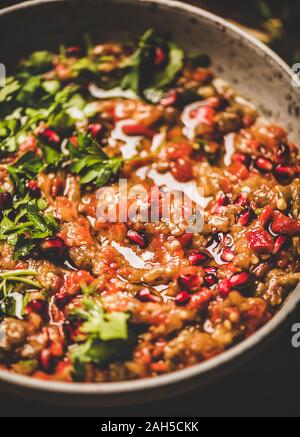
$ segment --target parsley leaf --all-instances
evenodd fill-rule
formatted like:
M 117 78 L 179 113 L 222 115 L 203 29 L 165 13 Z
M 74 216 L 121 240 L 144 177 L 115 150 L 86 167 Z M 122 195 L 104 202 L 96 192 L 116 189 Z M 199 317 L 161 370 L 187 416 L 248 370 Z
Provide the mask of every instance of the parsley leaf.
M 92 363 L 101 366 L 130 355 L 130 350 L 133 340 L 128 331 L 127 323 L 130 317 L 129 314 L 122 312 L 106 313 L 103 308 L 100 300 L 85 299 L 83 309 L 75 309 L 72 316 L 85 321 L 80 329 L 81 332 L 87 334 L 87 340 L 81 344 L 76 344 L 70 347 L 70 354 L 74 369 L 74 376 L 75 380 L 84 380 L 85 370 L 85 364 Z
M 167 87 L 174 81 L 177 75 L 183 67 L 184 61 L 184 51 L 173 42 L 168 41 L 160 35 L 156 34 L 154 30 L 148 30 L 141 38 L 139 42 L 138 48 L 131 58 L 130 64 L 125 67 L 128 71 L 122 82 L 122 89 L 131 89 L 137 94 L 155 103 L 159 101 Z M 155 48 L 162 47 L 166 52 L 168 59 L 166 64 L 163 68 L 155 66 Z
M 14 271 L 0 272 L 0 319 L 6 316 L 11 316 L 19 318 L 22 318 L 24 291 L 29 288 L 32 289 L 34 288 L 37 289 L 41 288 L 40 284 L 33 278 L 38 274 L 34 271 L 30 270 L 18 270 Z M 21 303 L 21 306 L 18 304 Z
M 67 147 L 70 153 L 71 161 L 70 169 L 75 174 L 81 175 L 81 184 L 84 185 L 92 183 L 98 188 L 103 186 L 113 177 L 117 175 L 123 163 L 123 159 L 119 158 L 109 158 L 98 144 L 90 135 L 80 134 L 78 137 L 78 143 L 76 147 L 70 142 L 68 143 Z
M 27 195 L 20 202 L 15 202 L 12 209 L 4 211 L 4 216 L 0 223 L 0 240 L 5 241 L 12 246 L 14 246 L 13 258 L 15 260 L 24 258 L 30 255 L 34 250 L 38 249 L 40 243 L 44 238 L 53 237 L 58 231 L 58 223 L 51 214 L 44 213 L 44 206 L 38 199 L 32 199 Z
M 44 167 L 42 160 L 36 156 L 34 152 L 28 152 L 23 155 L 13 164 L 7 167 L 8 172 L 17 192 L 23 195 L 25 192 L 25 181 L 28 180 L 35 179 L 37 175 L 41 172 Z

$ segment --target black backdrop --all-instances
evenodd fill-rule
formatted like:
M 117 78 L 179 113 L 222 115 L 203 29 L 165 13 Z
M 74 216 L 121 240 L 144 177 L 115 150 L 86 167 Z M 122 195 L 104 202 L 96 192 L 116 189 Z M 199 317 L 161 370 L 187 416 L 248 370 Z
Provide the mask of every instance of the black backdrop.
M 0 417 L 27 417 L 45 416 L 55 417 L 60 416 L 67 417 L 72 416 L 76 417 L 89 416 L 103 417 L 124 416 L 132 417 L 136 416 L 145 417 L 165 416 L 172 417 L 208 417 L 245 416 L 300 417 L 300 349 L 293 349 L 291 345 L 291 328 L 293 323 L 300 322 L 300 308 L 283 329 L 278 339 L 255 359 L 250 362 L 238 371 L 203 389 L 166 401 L 145 405 L 140 405 L 135 407 L 108 409 L 77 409 L 68 407 L 50 406 L 11 397 L 0 393 Z M 18 1 L 0 0 L 0 8 L 12 4 L 19 3 Z

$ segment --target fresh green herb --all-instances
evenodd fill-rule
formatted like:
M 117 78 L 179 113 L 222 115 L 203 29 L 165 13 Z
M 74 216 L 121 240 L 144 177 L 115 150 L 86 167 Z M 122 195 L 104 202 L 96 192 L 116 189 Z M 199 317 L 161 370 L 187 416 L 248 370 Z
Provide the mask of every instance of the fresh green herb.
M 58 224 L 52 215 L 44 212 L 44 205 L 38 200 L 32 199 L 27 195 L 22 200 L 15 202 L 12 209 L 4 211 L 4 216 L 0 223 L 0 240 L 5 241 L 9 244 L 14 247 L 13 260 L 21 259 L 26 257 L 39 247 L 40 242 L 45 238 L 54 236 L 58 231 Z
M 53 54 L 48 51 L 39 51 L 32 53 L 30 57 L 22 64 L 22 69 L 26 70 L 32 74 L 42 74 L 50 70 L 53 65 Z
M 25 182 L 29 180 L 35 179 L 40 172 L 41 172 L 44 167 L 42 160 L 33 153 L 35 152 L 27 152 L 18 159 L 14 164 L 7 167 L 10 177 L 14 184 L 16 191 L 22 195 L 24 195 L 25 191 Z
M 184 51 L 174 43 L 169 41 L 161 36 L 156 34 L 154 30 L 148 30 L 140 39 L 138 48 L 132 57 L 128 65 L 125 66 L 127 73 L 122 82 L 122 88 L 131 90 L 150 101 L 157 102 L 161 97 L 166 88 L 171 85 L 182 68 L 184 63 Z M 167 60 L 163 67 L 155 65 L 155 50 L 159 47 L 165 49 Z
M 118 174 L 122 165 L 123 161 L 121 158 L 109 158 L 95 140 L 91 136 L 83 134 L 78 135 L 78 145 L 75 147 L 69 142 L 67 147 L 70 153 L 71 162 L 70 169 L 75 174 L 81 175 L 81 185 L 93 184 L 98 188 L 104 186 L 110 179 Z
M 23 306 L 22 302 L 24 297 L 24 291 L 29 288 L 32 289 L 37 289 L 41 288 L 40 284 L 33 279 L 37 274 L 35 271 L 29 270 L 18 270 L 14 271 L 9 271 L 0 273 L 0 319 L 6 316 L 11 316 L 15 317 L 22 318 L 22 312 Z M 17 304 L 21 301 L 21 305 Z
M 84 343 L 75 345 L 70 347 L 70 354 L 74 369 L 74 378 L 79 381 L 84 379 L 85 371 L 85 364 L 92 363 L 101 366 L 113 361 L 118 360 L 127 356 L 130 350 L 130 346 L 133 340 L 129 334 L 127 324 L 130 317 L 129 313 L 120 312 L 106 313 L 104 310 L 100 300 L 84 299 L 84 308 L 74 310 L 71 316 L 84 321 L 80 331 L 88 336 Z

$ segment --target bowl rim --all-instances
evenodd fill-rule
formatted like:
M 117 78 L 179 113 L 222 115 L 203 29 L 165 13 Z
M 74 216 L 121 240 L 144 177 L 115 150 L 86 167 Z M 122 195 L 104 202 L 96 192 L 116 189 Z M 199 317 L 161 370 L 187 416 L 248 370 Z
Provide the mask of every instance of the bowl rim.
M 131 380 L 120 382 L 98 383 L 72 383 L 41 380 L 26 376 L 15 374 L 8 371 L 0 370 L 0 383 L 9 384 L 38 392 L 46 392 L 52 394 L 98 396 L 99 395 L 118 395 L 142 392 L 153 389 L 157 389 L 183 382 L 214 371 L 218 368 L 224 366 L 253 348 L 263 340 L 271 335 L 288 317 L 294 311 L 300 300 L 300 283 L 282 307 L 272 319 L 252 336 L 214 358 L 202 363 L 164 375 L 146 379 Z M 192 14 L 215 24 L 230 31 L 234 34 L 238 34 L 252 46 L 258 49 L 279 66 L 284 74 L 292 80 L 293 76 L 291 68 L 271 49 L 241 28 L 212 13 L 198 7 L 175 0 L 117 0 L 121 2 L 154 4 Z M 0 17 L 17 11 L 33 7 L 38 7 L 44 4 L 69 3 L 77 0 L 29 0 L 16 5 L 0 9 Z

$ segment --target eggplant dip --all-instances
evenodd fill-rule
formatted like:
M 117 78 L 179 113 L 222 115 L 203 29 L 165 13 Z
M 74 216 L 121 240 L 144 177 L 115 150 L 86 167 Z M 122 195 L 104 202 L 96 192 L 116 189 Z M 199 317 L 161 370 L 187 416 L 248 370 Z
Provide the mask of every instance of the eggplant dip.
M 88 37 L 82 46 L 61 47 L 57 54 L 39 50 L 22 60 L 0 95 L 0 369 L 50 381 L 107 382 L 153 377 L 175 371 L 210 359 L 247 338 L 270 320 L 300 280 L 300 162 L 297 146 L 288 140 L 288 134 L 284 129 L 261 118 L 252 103 L 238 96 L 230 85 L 214 75 L 207 55 L 184 52 L 176 43 L 150 29 L 135 43 L 113 43 L 93 44 Z M 119 179 L 126 180 L 129 188 L 137 185 L 149 194 L 148 199 L 140 199 L 139 207 L 145 214 L 150 208 L 152 187 L 202 187 L 205 204 L 202 232 L 187 232 L 183 222 L 134 220 L 106 222 L 99 217 L 98 189 L 111 187 L 117 207 L 124 212 L 124 197 L 119 190 Z

